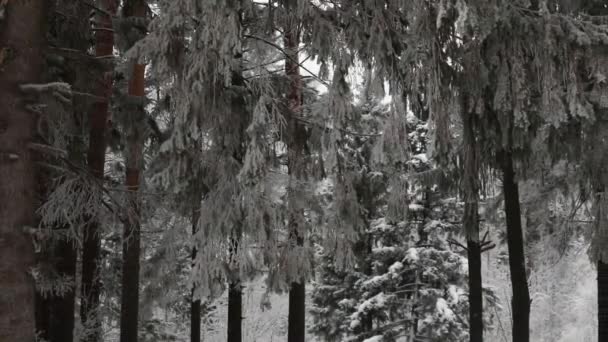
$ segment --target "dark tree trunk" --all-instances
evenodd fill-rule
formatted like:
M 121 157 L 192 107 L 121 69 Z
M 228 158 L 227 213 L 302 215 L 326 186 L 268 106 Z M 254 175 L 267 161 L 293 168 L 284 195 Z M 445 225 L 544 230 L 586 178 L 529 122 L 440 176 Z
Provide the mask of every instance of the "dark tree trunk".
M 608 341 L 608 263 L 607 263 L 598 260 L 597 265 L 598 307 L 598 341 Z
M 50 329 L 51 331 L 50 322 L 50 299 L 38 291 L 36 292 L 35 307 L 35 322 L 37 337 L 46 341 L 50 341 Z
M 298 283 L 295 282 L 291 284 L 291 288 L 289 294 L 289 313 L 288 338 L 288 342 L 305 342 L 305 286 L 304 282 Z
M 88 333 L 82 337 L 84 342 L 97 342 L 100 338 L 100 325 L 97 315 L 100 301 L 101 287 L 99 272 L 101 245 L 99 233 L 99 222 L 94 219 L 86 226 L 83 236 L 82 255 L 81 298 L 80 315 L 83 326 L 87 328 Z M 103 100 L 95 104 L 89 115 L 89 143 L 87 155 L 87 161 L 88 167 L 92 174 L 99 179 L 103 179 L 105 160 L 105 153 L 107 145 L 107 134 L 109 114 L 109 101 L 112 90 L 112 70 L 101 73 L 98 81 L 96 95 Z M 113 55 L 114 38 L 111 18 L 99 12 L 97 21 L 102 29 L 95 32 L 95 53 L 97 57 L 109 56 Z M 107 12 L 115 14 L 117 10 L 117 0 L 102 0 L 102 6 Z
M 50 310 L 50 331 L 49 342 L 73 342 L 73 333 L 75 322 L 74 312 L 75 308 L 75 294 L 74 287 L 61 296 L 57 295 L 52 296 L 50 300 L 51 307 Z M 55 268 L 59 275 L 63 277 L 70 277 L 74 280 L 76 273 L 76 261 L 77 257 L 75 248 L 73 242 L 63 237 L 57 244 L 54 249 L 56 257 Z
M 191 335 L 190 342 L 201 342 L 201 301 L 194 298 L 194 289 L 192 289 L 191 294 L 190 322 L 191 331 Z M 195 210 L 193 214 L 192 221 L 192 233 L 193 239 L 196 234 L 198 222 L 198 216 L 200 212 Z M 197 250 L 194 246 L 191 253 L 192 265 L 194 266 L 197 254 Z
M 30 0 L 28 1 L 3 1 L 1 6 L 4 13 L 0 34 L 0 135 L 0 337 L 0 341 L 21 342 L 31 342 L 35 340 L 35 300 L 36 294 L 34 281 L 29 272 L 35 265 L 34 247 L 31 238 L 24 228 L 34 226 L 36 221 L 36 197 L 37 189 L 34 156 L 28 146 L 33 140 L 37 118 L 36 113 L 27 110 L 25 97 L 19 89 L 19 85 L 39 82 L 44 65 L 44 52 L 46 44 L 46 18 L 49 2 L 44 0 Z
M 143 135 L 141 127 L 136 126 L 141 123 L 136 118 L 143 118 L 145 114 L 143 105 L 139 106 L 133 112 L 127 114 L 132 116 L 131 127 L 127 127 L 126 178 L 126 184 L 129 202 L 127 215 L 128 219 L 124 226 L 123 237 L 123 252 L 121 309 L 120 342 L 138 342 L 139 288 L 140 254 L 140 200 L 138 195 L 141 173 L 143 166 Z M 138 97 L 145 97 L 145 65 L 136 63 L 133 68 L 128 87 L 128 95 Z M 124 17 L 145 17 L 148 9 L 145 0 L 133 0 L 126 3 L 124 9 Z
M 518 184 L 515 179 L 515 174 L 511 152 L 503 152 L 502 155 L 501 165 L 503 173 L 503 190 L 504 196 L 507 231 L 507 240 L 509 256 L 510 275 L 513 295 L 511 304 L 513 318 L 512 336 L 514 342 L 529 342 L 529 333 L 530 299 L 525 264 L 525 257 L 523 235 L 521 219 Z
M 90 8 L 84 3 L 71 0 L 57 0 L 54 4 L 57 11 L 53 9 L 54 17 L 51 23 L 53 39 L 58 47 L 70 49 L 80 52 L 82 56 L 86 56 L 88 51 L 91 47 L 89 14 Z M 72 342 L 75 323 L 75 285 L 60 295 L 55 293 L 49 294 L 48 303 L 47 317 L 43 318 L 48 324 L 46 331 L 46 340 L 53 342 Z M 61 278 L 75 280 L 76 276 L 77 248 L 71 237 L 57 234 L 48 245 L 48 255 L 42 256 L 48 258 L 44 262 L 48 263 Z M 84 119 L 81 112 L 89 104 L 79 97 L 73 99 L 72 108 L 72 117 L 76 133 L 68 141 L 69 159 L 77 165 L 85 165 L 83 154 L 85 150 L 84 137 L 78 133 L 83 131 Z M 73 89 L 79 90 L 90 91 L 90 79 L 83 57 L 78 57 L 63 65 L 63 71 L 58 80 L 69 83 Z M 50 183 L 48 175 L 40 176 L 42 188 L 44 186 L 43 196 L 47 196 L 47 188 Z M 66 230 L 71 228 L 68 223 L 58 224 L 56 228 Z
M 285 29 L 284 40 L 286 56 L 285 63 L 285 72 L 289 82 L 289 87 L 287 92 L 289 133 L 288 142 L 288 164 L 289 174 L 296 179 L 303 179 L 305 175 L 305 147 L 307 138 L 305 130 L 295 117 L 300 114 L 302 102 L 302 81 L 299 69 L 299 57 L 298 52 L 300 40 L 300 34 L 297 23 L 292 20 Z M 297 282 L 292 282 L 289 295 L 288 338 L 288 342 L 305 342 L 305 278 Z M 297 214 L 295 218 L 290 218 L 290 236 L 296 246 L 302 246 L 304 241 L 303 233 L 298 228 L 300 218 Z M 297 2 L 293 0 L 284 0 L 284 7 L 289 11 L 294 11 L 297 6 Z
M 121 304 L 120 327 L 120 342 L 138 342 L 139 286 L 139 277 L 140 265 L 139 261 L 140 253 L 140 218 L 138 192 L 140 177 L 140 169 L 135 161 L 128 159 L 127 164 L 127 173 L 126 180 L 129 200 L 128 215 L 128 220 L 124 225 L 122 249 L 123 253 L 122 260 L 122 281 Z M 135 153 L 133 157 L 138 158 L 141 153 L 141 149 L 139 145 L 139 141 L 132 141 L 127 144 L 132 144 L 129 153 Z
M 601 259 L 604 253 L 598 253 L 597 270 L 598 312 L 598 341 L 608 341 L 608 263 L 604 260 Z M 604 194 L 605 188 L 604 184 L 599 184 L 596 189 L 596 200 L 598 201 L 598 205 L 602 205 L 601 201 L 604 201 L 603 196 L 607 196 Z M 596 220 L 601 220 L 601 217 L 596 217 Z M 598 229 L 605 229 L 605 227 L 601 227 Z
M 201 342 L 201 300 L 192 300 L 191 303 L 190 317 L 191 323 L 191 337 L 190 342 Z
M 228 301 L 228 314 L 227 337 L 228 342 L 242 342 L 242 293 L 241 286 L 240 282 L 232 282 L 229 284 Z
M 469 276 L 468 282 L 469 286 L 469 333 L 471 342 L 483 342 L 483 313 L 482 280 L 481 265 L 482 267 L 480 240 L 475 241 L 471 239 L 467 239 L 467 245 Z
M 475 114 L 471 113 L 468 108 L 468 98 L 466 94 L 462 94 L 461 106 L 463 127 L 463 179 L 462 183 L 463 187 L 464 207 L 463 224 L 467 241 L 467 250 L 469 275 L 468 279 L 469 289 L 469 336 L 471 342 L 483 342 L 483 306 L 482 277 L 481 268 L 482 264 L 481 255 L 482 248 L 479 235 L 480 235 L 478 207 L 479 195 L 479 150 L 476 139 L 476 123 Z
M 190 342 L 201 342 L 201 303 L 200 299 L 194 299 L 194 289 L 192 289 L 190 301 Z M 192 215 L 192 236 L 193 238 L 196 234 L 198 223 L 198 216 L 201 212 L 195 211 Z M 196 259 L 196 247 L 192 247 L 192 267 Z

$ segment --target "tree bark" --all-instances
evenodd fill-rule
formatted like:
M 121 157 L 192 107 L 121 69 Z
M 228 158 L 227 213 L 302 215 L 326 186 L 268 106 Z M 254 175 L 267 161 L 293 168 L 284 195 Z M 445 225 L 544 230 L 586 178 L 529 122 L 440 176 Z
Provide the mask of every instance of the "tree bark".
M 608 341 L 608 264 L 600 260 L 597 263 L 597 275 L 598 297 L 598 341 Z
M 55 295 L 51 297 L 50 306 L 50 331 L 49 342 L 72 342 L 75 322 L 75 290 L 72 288 L 61 296 Z M 57 244 L 54 251 L 57 258 L 55 265 L 56 271 L 63 277 L 70 277 L 74 279 L 76 274 L 76 263 L 77 253 L 73 242 L 66 238 L 62 238 Z
M 70 0 L 58 0 L 54 2 L 54 8 L 50 9 L 54 17 L 52 21 L 50 33 L 53 34 L 53 40 L 58 47 L 77 50 L 86 58 L 87 52 L 91 47 L 89 14 L 90 8 L 83 3 Z M 46 311 L 47 317 L 41 318 L 48 324 L 46 328 L 46 340 L 53 342 L 72 342 L 75 323 L 75 306 L 76 290 L 75 285 L 61 294 L 50 293 L 46 301 L 49 307 Z M 47 260 L 39 260 L 48 263 L 61 278 L 75 280 L 76 276 L 77 249 L 74 239 L 70 236 L 58 236 L 52 235 L 48 248 L 49 252 L 41 256 Z M 67 149 L 69 153 L 68 159 L 78 165 L 85 166 L 83 151 L 85 151 L 85 137 L 79 133 L 83 131 L 85 122 L 80 113 L 89 104 L 83 99 L 77 97 L 73 99 L 71 109 L 75 133 L 68 140 Z M 77 59 L 72 63 L 64 63 L 61 75 L 49 81 L 63 81 L 71 85 L 73 89 L 89 91 L 90 77 L 86 71 L 85 63 L 81 59 Z M 40 177 L 42 186 L 46 189 L 41 191 L 43 198 L 49 194 L 47 188 L 51 184 L 48 176 L 45 174 Z M 78 229 L 66 223 L 58 223 L 55 229 Z
M 467 241 L 467 250 L 469 275 L 468 279 L 469 289 L 469 337 L 471 342 L 483 342 L 483 309 L 481 245 L 479 236 L 480 232 L 479 223 L 478 204 L 479 198 L 479 155 L 475 132 L 475 115 L 468 110 L 468 99 L 466 94 L 462 94 L 461 109 L 462 113 L 463 133 L 463 183 L 464 205 L 463 224 Z
M 101 285 L 99 274 L 101 243 L 99 232 L 100 224 L 95 218 L 85 228 L 83 236 L 82 255 L 81 296 L 80 316 L 83 326 L 87 328 L 88 333 L 83 336 L 83 342 L 97 342 L 100 338 L 100 323 L 97 315 L 100 301 Z M 95 104 L 89 115 L 89 144 L 87 154 L 87 160 L 88 168 L 93 175 L 103 181 L 105 162 L 105 155 L 107 144 L 107 134 L 109 114 L 109 105 L 112 89 L 112 71 L 108 70 L 100 75 L 97 86 L 96 95 L 103 100 Z M 98 13 L 97 21 L 100 29 L 95 31 L 95 56 L 100 57 L 113 55 L 114 39 L 112 28 L 112 18 L 102 13 Z M 108 13 L 115 14 L 117 10 L 117 0 L 104 0 L 101 5 Z
M 292 282 L 289 294 L 289 307 L 288 342 L 305 342 L 305 286 L 304 282 Z
M 240 282 L 229 282 L 228 299 L 228 314 L 227 337 L 228 342 L 242 342 L 242 295 L 241 286 Z
M 36 333 L 38 338 L 46 341 L 50 341 L 50 332 L 51 328 L 50 317 L 50 309 L 51 305 L 50 303 L 50 299 L 38 291 L 37 290 L 35 301 L 35 325 Z
M 302 82 L 299 69 L 299 58 L 298 54 L 300 34 L 295 19 L 291 19 L 285 30 L 284 43 L 286 55 L 285 62 L 285 72 L 289 82 L 287 94 L 289 135 L 288 148 L 288 164 L 289 174 L 297 180 L 303 179 L 304 173 L 303 157 L 305 152 L 306 134 L 303 126 L 298 122 L 296 117 L 300 112 L 302 101 Z M 289 295 L 288 338 L 288 342 L 305 342 L 305 278 L 291 283 Z M 290 237 L 298 246 L 302 246 L 304 241 L 302 233 L 297 229 L 299 217 L 289 219 Z M 294 14 L 297 3 L 293 0 L 284 0 L 284 8 Z M 297 211 L 297 208 L 291 208 L 291 212 Z
M 0 29 L 0 202 L 0 341 L 23 342 L 31 342 L 35 340 L 35 283 L 29 272 L 35 265 L 34 247 L 31 238 L 23 228 L 35 226 L 36 217 L 36 175 L 33 152 L 27 147 L 33 140 L 37 118 L 35 113 L 27 110 L 24 96 L 19 89 L 20 84 L 34 83 L 38 82 L 44 66 L 44 52 L 46 45 L 46 16 L 48 12 L 48 1 L 39 0 L 2 2 L 5 13 Z
M 201 342 L 201 301 L 194 298 L 194 287 L 191 292 L 190 324 L 191 330 L 191 335 L 190 342 Z M 194 210 L 192 220 L 192 231 L 193 241 L 197 231 L 198 219 L 199 211 Z M 197 254 L 197 248 L 193 246 L 191 254 L 192 264 L 194 266 Z
M 509 256 L 510 275 L 513 295 L 511 304 L 512 308 L 513 321 L 512 334 L 513 342 L 529 342 L 529 332 L 530 300 L 525 263 L 525 257 L 523 235 L 521 219 L 518 184 L 515 179 L 515 174 L 511 152 L 502 152 L 501 164 L 503 175 L 503 190 L 504 196 L 507 231 L 507 240 Z
M 469 287 L 469 334 L 471 342 L 483 342 L 483 306 L 482 277 L 481 268 L 482 264 L 481 253 L 481 248 L 479 240 L 467 239 L 467 249 L 468 257 L 469 277 L 468 281 Z
M 139 292 L 140 250 L 140 200 L 138 195 L 141 173 L 143 166 L 143 133 L 141 127 L 137 127 L 142 123 L 136 119 L 145 117 L 145 111 L 143 104 L 128 114 L 133 116 L 131 127 L 127 127 L 126 180 L 126 185 L 128 193 L 128 220 L 124 223 L 123 240 L 123 253 L 121 309 L 120 342 L 137 342 L 138 338 Z M 135 62 L 128 87 L 128 95 L 138 97 L 145 98 L 145 65 Z M 145 17 L 148 9 L 145 0 L 133 0 L 125 4 L 124 17 Z

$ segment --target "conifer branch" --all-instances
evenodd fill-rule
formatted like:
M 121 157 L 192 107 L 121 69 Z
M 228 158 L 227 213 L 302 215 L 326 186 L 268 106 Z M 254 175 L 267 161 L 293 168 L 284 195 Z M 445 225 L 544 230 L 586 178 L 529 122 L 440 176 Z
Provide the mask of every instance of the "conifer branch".
M 322 79 L 317 75 L 304 66 L 303 66 L 301 62 L 295 59 L 289 54 L 281 47 L 277 44 L 273 42 L 262 37 L 247 34 L 243 37 L 253 39 L 261 41 L 273 47 L 282 53 L 286 57 L 290 59 L 291 61 L 295 63 L 305 71 L 307 72 L 314 78 L 325 86 L 330 87 L 330 84 L 326 81 Z

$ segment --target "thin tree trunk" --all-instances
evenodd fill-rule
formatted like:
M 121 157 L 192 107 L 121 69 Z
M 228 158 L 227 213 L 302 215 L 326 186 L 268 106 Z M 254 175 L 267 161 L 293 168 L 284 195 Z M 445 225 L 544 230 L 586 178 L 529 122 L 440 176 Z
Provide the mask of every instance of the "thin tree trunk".
M 468 281 L 469 285 L 469 333 L 471 342 L 483 342 L 483 313 L 482 280 L 481 265 L 482 267 L 481 252 L 481 248 L 479 240 L 467 239 L 468 266 L 469 270 L 469 277 Z
M 80 51 L 84 56 L 91 47 L 89 36 L 90 30 L 89 14 L 90 8 L 84 3 L 71 0 L 57 0 L 54 5 L 58 11 L 53 11 L 55 18 L 53 25 L 54 40 L 59 47 Z M 51 342 L 72 342 L 75 323 L 75 314 L 76 284 L 74 286 L 60 294 L 55 293 L 51 294 L 48 300 L 50 306 L 47 318 L 49 325 L 47 340 Z M 61 278 L 75 280 L 76 276 L 77 250 L 73 239 L 68 236 L 61 236 L 52 238 L 51 257 L 47 260 Z M 76 97 L 72 102 L 73 121 L 76 132 L 68 141 L 69 159 L 77 165 L 85 165 L 83 153 L 85 146 L 84 138 L 81 133 L 85 122 L 81 116 L 80 111 L 88 105 L 86 101 Z M 69 83 L 73 89 L 89 89 L 90 78 L 83 66 L 84 63 L 67 63 L 63 66 L 64 71 L 59 80 Z M 58 224 L 58 229 L 70 229 L 69 223 Z M 65 16 L 73 18 L 64 22 Z M 49 179 L 43 179 L 45 184 L 49 184 Z
M 304 282 L 292 282 L 289 294 L 289 307 L 288 342 L 305 342 L 305 286 Z
M 50 298 L 46 297 L 41 293 L 37 290 L 35 301 L 35 325 L 36 333 L 38 338 L 46 341 L 50 341 L 50 324 L 50 309 L 51 305 L 50 302 Z
M 194 295 L 194 287 L 191 292 L 190 324 L 191 330 L 191 335 L 190 342 L 201 342 L 201 301 L 198 299 L 195 300 Z M 192 221 L 192 231 L 193 241 L 196 234 L 198 222 L 198 216 L 199 212 L 195 210 L 193 214 Z M 191 255 L 192 263 L 193 267 L 195 262 L 197 254 L 197 249 L 193 246 Z
M 99 232 L 99 222 L 94 218 L 87 226 L 83 236 L 82 259 L 81 298 L 80 314 L 82 323 L 89 332 L 83 336 L 83 342 L 97 342 L 100 338 L 100 323 L 97 315 L 100 301 L 101 285 L 99 274 L 101 243 Z M 103 100 L 95 104 L 89 116 L 89 145 L 87 155 L 87 162 L 90 172 L 99 179 L 103 180 L 105 161 L 105 153 L 107 145 L 107 126 L 109 115 L 109 105 L 112 89 L 112 71 L 106 71 L 101 76 L 98 82 L 96 95 Z M 109 56 L 113 55 L 114 37 L 112 30 L 112 19 L 106 15 L 98 12 L 98 20 L 101 30 L 95 30 L 95 53 L 97 57 Z M 104 0 L 101 5 L 108 13 L 115 14 L 117 10 L 117 0 Z
M 62 295 L 55 295 L 51 297 L 50 324 L 50 342 L 72 342 L 75 322 L 74 312 L 75 308 L 75 289 L 72 288 Z M 76 265 L 77 253 L 73 242 L 66 237 L 58 241 L 54 251 L 57 258 L 55 265 L 56 271 L 63 277 L 70 277 L 74 280 L 76 273 Z
M 300 112 L 302 101 L 302 82 L 299 69 L 299 58 L 298 54 L 300 34 L 296 23 L 291 20 L 285 29 L 284 42 L 286 55 L 285 64 L 285 70 L 289 83 L 287 95 L 288 107 L 289 140 L 288 147 L 288 167 L 290 175 L 297 180 L 302 179 L 304 174 L 303 156 L 305 152 L 306 136 L 304 129 L 298 122 L 296 117 Z M 289 297 L 288 342 L 305 342 L 305 280 L 291 282 Z M 298 246 L 302 246 L 304 241 L 302 234 L 297 228 L 298 222 L 294 222 L 294 219 L 290 219 L 290 235 L 295 241 Z M 297 3 L 293 0 L 285 0 L 284 8 L 294 14 Z M 296 216 L 295 220 L 300 219 Z
M 598 297 L 598 341 L 608 341 L 608 264 L 600 260 L 597 263 L 597 275 Z
M 140 200 L 138 195 L 141 173 L 143 166 L 143 134 L 141 128 L 136 126 L 141 123 L 134 119 L 128 128 L 126 162 L 126 184 L 129 202 L 128 211 L 128 219 L 124 226 L 123 239 L 123 252 L 121 310 L 120 342 L 138 342 L 139 289 L 140 253 Z M 128 95 L 145 98 L 145 65 L 136 63 L 133 68 L 128 87 Z M 134 0 L 125 5 L 125 17 L 133 16 L 145 18 L 147 10 L 147 3 L 143 0 Z M 137 107 L 131 115 L 135 118 L 142 118 L 145 114 L 143 105 Z
M 469 272 L 468 282 L 469 284 L 469 336 L 471 342 L 483 342 L 483 316 L 482 277 L 481 268 L 482 264 L 481 255 L 481 245 L 479 235 L 479 216 L 478 212 L 479 190 L 479 156 L 475 133 L 475 115 L 468 110 L 468 101 L 467 96 L 463 93 L 461 105 L 463 128 L 463 145 L 464 149 L 463 162 L 463 181 L 464 207 L 463 224 L 467 239 L 468 268 Z
M 523 235 L 521 219 L 518 184 L 515 179 L 515 174 L 511 152 L 504 151 L 502 155 L 501 165 L 503 173 L 503 190 L 504 196 L 507 231 L 507 240 L 509 256 L 510 275 L 513 295 L 511 304 L 512 308 L 513 321 L 512 334 L 513 342 L 529 342 L 529 327 L 530 305 L 531 304 L 526 273 Z
M 34 226 L 36 219 L 36 176 L 33 152 L 27 147 L 33 140 L 37 117 L 35 113 L 26 109 L 24 97 L 18 85 L 38 82 L 44 65 L 44 51 L 46 43 L 46 16 L 48 12 L 48 1 L 40 0 L 2 2 L 4 16 L 0 33 L 0 134 L 0 341 L 21 342 L 31 342 L 35 340 L 35 300 L 36 294 L 34 281 L 29 272 L 35 265 L 34 247 L 31 238 L 23 228 Z
M 227 337 L 228 342 L 242 342 L 242 294 L 241 285 L 238 281 L 229 283 L 228 300 L 228 314 Z
M 608 341 L 608 263 L 604 260 L 602 258 L 605 253 L 598 253 L 598 259 L 596 264 L 597 268 L 597 289 L 598 295 L 597 300 L 598 316 L 598 341 Z M 596 188 L 596 196 L 597 206 L 601 208 L 604 204 L 601 202 L 605 201 L 605 187 L 600 183 Z M 605 221 L 605 219 L 601 217 L 595 217 L 600 223 Z M 608 213 L 603 213 L 602 210 L 598 210 L 598 215 L 605 215 Z M 607 229 L 604 227 L 599 227 L 598 233 L 602 229 Z M 596 238 L 602 238 L 601 234 L 600 236 Z

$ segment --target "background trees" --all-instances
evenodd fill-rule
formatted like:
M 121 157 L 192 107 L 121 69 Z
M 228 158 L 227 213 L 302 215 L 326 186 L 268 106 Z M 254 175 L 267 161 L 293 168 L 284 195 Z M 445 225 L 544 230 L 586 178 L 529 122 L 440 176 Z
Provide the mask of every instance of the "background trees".
M 290 292 L 285 333 L 291 342 L 317 337 L 328 340 L 381 341 L 514 339 L 522 342 L 541 335 L 553 340 L 567 336 L 545 310 L 561 310 L 555 287 L 543 298 L 551 263 L 583 265 L 572 253 L 590 246 L 589 254 L 598 271 L 598 339 L 605 331 L 604 252 L 605 171 L 606 5 L 599 1 L 295 1 L 222 1 L 190 0 L 57 2 L 51 10 L 34 1 L 2 5 L 7 14 L 1 30 L 0 84 L 8 110 L 0 124 L 8 149 L 2 165 L 5 192 L 1 215 L 9 253 L 6 260 L 20 259 L 3 267 L 9 279 L 18 279 L 24 307 L 31 307 L 29 270 L 40 292 L 36 317 L 40 337 L 51 340 L 183 340 L 184 314 L 192 314 L 191 339 L 196 342 L 201 322 L 218 319 L 229 341 L 248 340 L 247 290 L 265 281 L 264 309 L 274 293 Z M 226 294 L 228 312 L 220 318 L 212 303 Z M 24 176 L 16 175 L 14 155 L 27 156 Z M 33 319 L 25 309 L 20 332 L 32 330 Z M 35 24 L 24 28 L 14 17 L 28 14 Z M 27 225 L 34 234 L 26 239 L 12 225 Z M 550 334 L 529 325 L 540 320 L 551 326 Z M 311 334 L 306 335 L 307 309 L 312 313 Z M 38 262 L 33 262 L 29 240 L 33 240 Z M 20 49 L 33 58 L 12 58 Z M 499 311 L 498 297 L 511 308 Z M 487 287 L 499 277 L 498 290 Z M 314 306 L 306 308 L 307 293 Z M 86 22 L 89 10 L 95 22 Z M 485 260 L 481 253 L 493 249 Z

